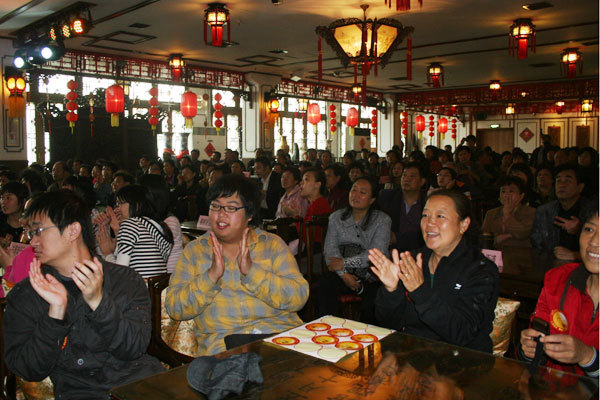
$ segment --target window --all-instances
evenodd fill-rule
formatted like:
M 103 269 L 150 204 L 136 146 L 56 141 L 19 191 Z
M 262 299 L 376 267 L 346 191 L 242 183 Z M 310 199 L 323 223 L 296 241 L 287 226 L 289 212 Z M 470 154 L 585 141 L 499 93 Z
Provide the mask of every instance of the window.
M 227 148 L 228 148 L 234 151 L 239 151 L 239 142 L 240 138 L 239 133 L 239 115 L 227 115 L 226 118 L 227 143 Z
M 44 84 L 44 78 L 40 77 L 39 80 L 39 93 L 60 94 L 66 95 L 70 91 L 67 87 L 67 83 L 71 80 L 75 80 L 75 76 L 67 75 L 56 74 L 48 77 L 48 84 Z
M 26 147 L 28 165 L 37 161 L 36 156 L 36 142 L 35 119 L 36 112 L 34 103 L 28 103 L 26 107 L 25 121 L 26 123 Z M 45 151 L 44 164 L 50 162 L 49 139 L 49 133 L 44 131 L 44 143 Z
M 181 101 L 181 97 L 185 90 L 184 86 L 167 85 L 163 84 L 158 84 L 158 101 L 161 102 L 175 103 L 179 104 Z
M 115 84 L 115 79 L 94 78 L 86 77 L 82 77 L 82 95 L 86 96 L 94 92 L 98 89 L 105 89 Z
M 147 101 L 151 98 L 149 91 L 152 87 L 152 83 L 142 82 L 131 82 L 129 93 L 129 97 L 132 99 L 136 99 L 136 98 L 140 100 Z

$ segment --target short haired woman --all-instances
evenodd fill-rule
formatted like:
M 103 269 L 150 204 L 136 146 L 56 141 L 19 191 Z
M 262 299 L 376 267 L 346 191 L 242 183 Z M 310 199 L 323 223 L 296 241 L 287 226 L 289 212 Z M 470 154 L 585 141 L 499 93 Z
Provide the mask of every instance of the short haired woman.
M 369 258 L 374 265 L 372 269 L 383 284 L 376 297 L 375 312 L 379 324 L 410 334 L 490 353 L 493 349 L 490 337 L 498 293 L 498 267 L 482 255 L 478 248 L 468 239 L 475 236 L 471 231 L 471 202 L 461 193 L 450 190 L 440 190 L 429 195 L 422 214 L 421 227 L 426 246 L 416 251 L 399 253 L 393 249 L 392 262 L 378 249 L 369 250 Z
M 371 177 L 361 177 L 355 181 L 349 193 L 349 205 L 343 209 L 337 210 L 330 216 L 324 250 L 328 268 L 331 272 L 323 276 L 317 283 L 317 316 L 323 316 L 328 314 L 341 316 L 339 296 L 345 293 L 357 293 L 362 297 L 361 310 L 361 321 L 374 323 L 374 301 L 380 282 L 369 269 L 368 250 L 374 248 L 378 249 L 387 256 L 391 230 L 391 218 L 383 212 L 374 209 L 377 196 L 377 182 Z
M 307 200 L 309 204 L 306 214 L 304 217 L 304 224 L 309 221 L 315 216 L 331 213 L 333 211 L 328 202 L 326 196 L 327 192 L 325 175 L 323 171 L 312 166 L 303 172 L 300 195 Z M 315 242 L 322 243 L 322 235 L 319 227 L 319 229 L 315 231 Z M 303 228 L 300 232 L 304 232 Z
M 482 233 L 491 233 L 494 237 L 494 245 L 499 249 L 504 246 L 508 246 L 531 247 L 530 236 L 534 221 L 536 212 L 535 208 L 530 207 L 525 204 L 525 186 L 522 180 L 515 176 L 507 176 L 500 181 L 500 202 L 502 206 L 487 211 L 482 227 Z
M 281 198 L 275 215 L 276 218 L 295 217 L 303 218 L 306 214 L 309 203 L 308 200 L 300 195 L 301 189 L 299 184 L 300 182 L 300 171 L 293 167 L 288 167 L 283 170 L 281 177 L 281 185 L 285 192 Z
M 384 189 L 392 189 L 401 190 L 401 183 L 402 175 L 404 168 L 404 163 L 401 161 L 392 161 L 389 166 L 390 176 L 391 182 L 385 184 Z

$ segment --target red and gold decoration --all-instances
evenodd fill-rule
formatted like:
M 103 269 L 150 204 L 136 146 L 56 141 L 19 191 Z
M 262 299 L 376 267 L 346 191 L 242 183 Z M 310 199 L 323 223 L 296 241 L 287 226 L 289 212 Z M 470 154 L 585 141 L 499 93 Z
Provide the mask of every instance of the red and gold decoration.
M 515 20 L 509 31 L 509 53 L 514 56 L 515 52 L 515 46 L 517 49 L 517 59 L 523 59 L 527 58 L 528 48 L 529 46 L 534 53 L 535 51 L 535 26 L 530 18 L 521 18 Z
M 363 12 L 363 19 L 351 18 L 336 20 L 328 26 L 317 26 L 316 31 L 319 43 L 323 37 L 336 53 L 344 66 L 352 64 L 361 66 L 362 82 L 362 103 L 366 103 L 367 77 L 374 66 L 376 77 L 378 65 L 384 68 L 397 46 L 401 43 L 403 39 L 413 32 L 414 27 L 405 27 L 398 21 L 390 18 L 376 19 L 367 19 L 366 12 L 368 5 L 361 5 Z M 319 82 L 322 76 L 322 55 L 318 60 Z M 358 72 L 355 68 L 355 83 Z
M 445 135 L 448 130 L 448 119 L 443 117 L 438 120 L 438 131 L 441 135 L 442 140 L 445 139 Z
M 418 139 L 422 139 L 422 133 L 425 129 L 425 118 L 423 115 L 419 115 L 415 117 L 415 130 L 417 131 Z
M 527 142 L 533 138 L 534 136 L 533 132 L 530 129 L 526 128 L 518 135 L 526 142 Z
M 454 117 L 451 121 L 451 137 L 452 139 L 456 139 L 457 127 L 456 121 L 457 123 L 457 121 Z
M 501 89 L 501 85 L 499 80 L 491 80 L 489 85 L 489 89 L 493 91 L 497 91 Z
M 304 113 L 307 111 L 308 107 L 308 99 L 303 98 L 299 98 L 298 101 L 298 110 L 300 113 Z
M 308 103 L 307 114 L 307 121 L 312 124 L 314 125 L 314 130 L 316 134 L 317 131 L 317 126 L 320 121 L 321 121 L 321 114 L 319 106 L 317 103 L 310 103 L 309 105 Z
M 371 124 L 371 134 L 376 136 L 378 132 L 377 127 L 378 129 L 378 122 L 377 113 L 377 109 L 373 109 L 372 111 Z
M 8 107 L 7 114 L 8 118 L 21 118 L 25 116 L 25 102 L 24 91 L 26 86 L 26 82 L 22 75 L 16 72 L 9 76 L 5 76 L 6 86 L 10 93 L 8 100 Z
M 514 115 L 515 113 L 515 104 L 513 103 L 508 103 L 506 107 L 505 108 L 505 114 L 508 115 Z
M 271 113 L 277 113 L 279 108 L 280 102 L 278 98 L 274 97 L 268 101 L 268 108 Z
M 396 11 L 407 11 L 411 9 L 411 0 L 396 0 Z M 392 0 L 384 0 L 385 4 L 390 8 L 392 7 Z M 419 4 L 421 8 L 423 4 L 423 0 L 419 0 Z
M 183 58 L 182 54 L 171 54 L 169 58 L 169 67 L 171 71 L 171 76 L 174 81 L 179 81 L 182 79 L 183 73 L 185 69 L 185 62 Z
M 401 122 L 401 132 L 403 136 L 407 137 L 408 133 L 408 113 L 405 111 L 404 111 L 400 114 Z
M 74 134 L 74 129 L 75 123 L 78 119 L 78 115 L 77 112 L 78 106 L 76 102 L 78 96 L 75 91 L 78 86 L 77 81 L 71 80 L 67 82 L 67 86 L 70 91 L 66 94 L 66 98 L 68 101 L 66 104 L 66 108 L 68 111 L 66 115 L 67 120 L 71 129 L 71 133 Z
M 230 34 L 231 28 L 229 11 L 224 3 L 210 3 L 205 11 L 204 26 L 204 40 L 205 44 L 217 47 L 226 47 L 230 42 Z M 227 25 L 227 42 L 223 42 L 223 31 L 224 25 Z M 207 34 L 208 26 L 210 26 L 211 32 L 211 42 L 209 43 L 207 39 Z
M 180 111 L 182 115 L 185 119 L 185 126 L 188 130 L 193 128 L 193 119 L 197 114 L 198 107 L 197 106 L 197 95 L 193 92 L 187 89 L 182 95 L 180 106 Z
M 158 97 L 158 90 L 156 87 L 152 87 L 149 91 L 151 97 L 149 100 L 149 105 L 148 116 L 149 114 L 148 122 L 151 126 L 154 136 L 156 133 L 157 126 L 159 122 L 158 116 L 159 112 L 157 95 Z
M 560 115 L 561 114 L 565 111 L 565 102 L 563 101 L 558 101 L 555 103 L 556 109 L 556 113 Z
M 429 137 L 432 138 L 433 138 L 435 129 L 435 121 L 434 123 L 435 117 L 432 115 L 430 115 L 429 118 Z
M 337 115 L 336 110 L 336 106 L 332 104 L 329 106 L 330 114 L 329 112 L 330 121 L 329 119 L 330 130 L 331 134 L 335 134 L 337 130 L 337 121 L 336 119 Z
M 562 51 L 561 56 L 561 73 L 566 76 L 570 79 L 576 78 L 577 74 L 577 69 L 580 75 L 582 72 L 583 62 L 583 58 L 582 54 L 578 50 L 578 48 L 567 48 Z
M 215 102 L 214 107 L 215 112 L 213 114 L 215 119 L 214 121 L 214 125 L 216 129 L 217 134 L 219 134 L 220 130 L 223 125 L 223 120 L 222 122 L 223 114 L 222 110 L 223 106 L 220 102 L 222 100 L 222 96 L 220 93 L 216 93 L 214 97 Z
M 593 110 L 593 100 L 589 99 L 583 99 L 581 105 L 581 112 L 584 113 L 591 113 Z
M 442 65 L 439 63 L 432 63 L 428 66 L 427 73 L 427 82 L 429 86 L 433 86 L 435 88 L 439 88 L 444 85 L 444 71 Z
M 351 107 L 347 110 L 346 119 L 346 124 L 349 128 L 349 132 L 352 137 L 354 134 L 354 128 L 358 125 L 358 121 L 359 117 L 358 111 L 355 107 Z
M 120 85 L 114 84 L 106 89 L 105 96 L 105 102 L 106 112 L 111 114 L 111 127 L 119 127 L 119 114 L 124 112 L 125 99 L 124 98 L 124 90 Z

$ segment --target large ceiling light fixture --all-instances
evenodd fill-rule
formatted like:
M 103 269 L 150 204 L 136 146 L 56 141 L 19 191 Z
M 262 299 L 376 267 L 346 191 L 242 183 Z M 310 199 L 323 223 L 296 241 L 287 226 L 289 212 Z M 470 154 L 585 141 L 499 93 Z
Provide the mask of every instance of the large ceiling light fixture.
M 576 77 L 578 68 L 580 75 L 582 72 L 583 56 L 578 50 L 578 48 L 567 48 L 562 51 L 561 56 L 561 72 L 569 78 L 572 79 Z
M 377 66 L 385 67 L 397 46 L 414 31 L 414 27 L 404 26 L 398 21 L 390 18 L 379 19 L 367 19 L 366 12 L 368 5 L 361 5 L 363 12 L 363 19 L 351 18 L 336 20 L 328 26 L 321 26 L 315 27 L 319 42 L 319 50 L 321 48 L 321 38 L 325 39 L 340 59 L 341 63 L 345 66 L 349 64 L 360 65 L 363 79 L 362 84 L 362 92 L 363 104 L 366 100 L 367 80 L 371 67 L 375 67 L 375 75 L 377 75 Z M 319 51 L 319 82 L 322 74 L 322 53 Z
M 396 11 L 406 11 L 410 10 L 411 6 L 411 0 L 396 0 Z M 386 5 L 390 8 L 391 8 L 392 4 L 392 0 L 384 0 Z M 419 3 L 422 8 L 423 2 L 423 0 L 419 0 Z
M 205 11 L 204 26 L 204 40 L 205 44 L 217 47 L 225 47 L 230 45 L 230 20 L 229 11 L 224 3 L 210 3 Z M 223 42 L 223 31 L 224 25 L 227 25 L 227 41 Z M 207 42 L 207 27 L 210 26 L 211 32 L 211 42 Z
M 528 47 L 531 47 L 532 51 L 535 52 L 535 35 L 536 33 L 535 26 L 530 18 L 521 18 L 515 20 L 509 31 L 509 50 L 512 56 L 515 54 L 515 46 L 517 49 L 517 59 L 527 59 Z
M 440 88 L 444 83 L 444 71 L 443 66 L 439 63 L 432 63 L 428 66 L 427 73 L 427 81 L 429 86 L 433 86 L 435 88 Z

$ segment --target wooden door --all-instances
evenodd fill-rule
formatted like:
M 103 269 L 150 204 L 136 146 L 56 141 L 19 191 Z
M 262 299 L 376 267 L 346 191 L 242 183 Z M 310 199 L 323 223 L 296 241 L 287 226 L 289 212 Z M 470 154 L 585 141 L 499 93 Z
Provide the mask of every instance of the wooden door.
M 511 151 L 514 147 L 514 128 L 504 128 L 502 129 L 478 129 L 476 135 L 478 139 L 478 147 L 482 149 L 489 145 L 495 152 L 500 153 L 507 151 Z
M 584 147 L 590 146 L 590 126 L 582 125 L 584 126 L 576 126 L 576 146 L 580 149 Z
M 547 129 L 547 134 L 550 136 L 551 140 L 551 144 L 554 146 L 561 146 L 562 141 L 561 140 L 561 127 L 559 126 L 548 126 Z

